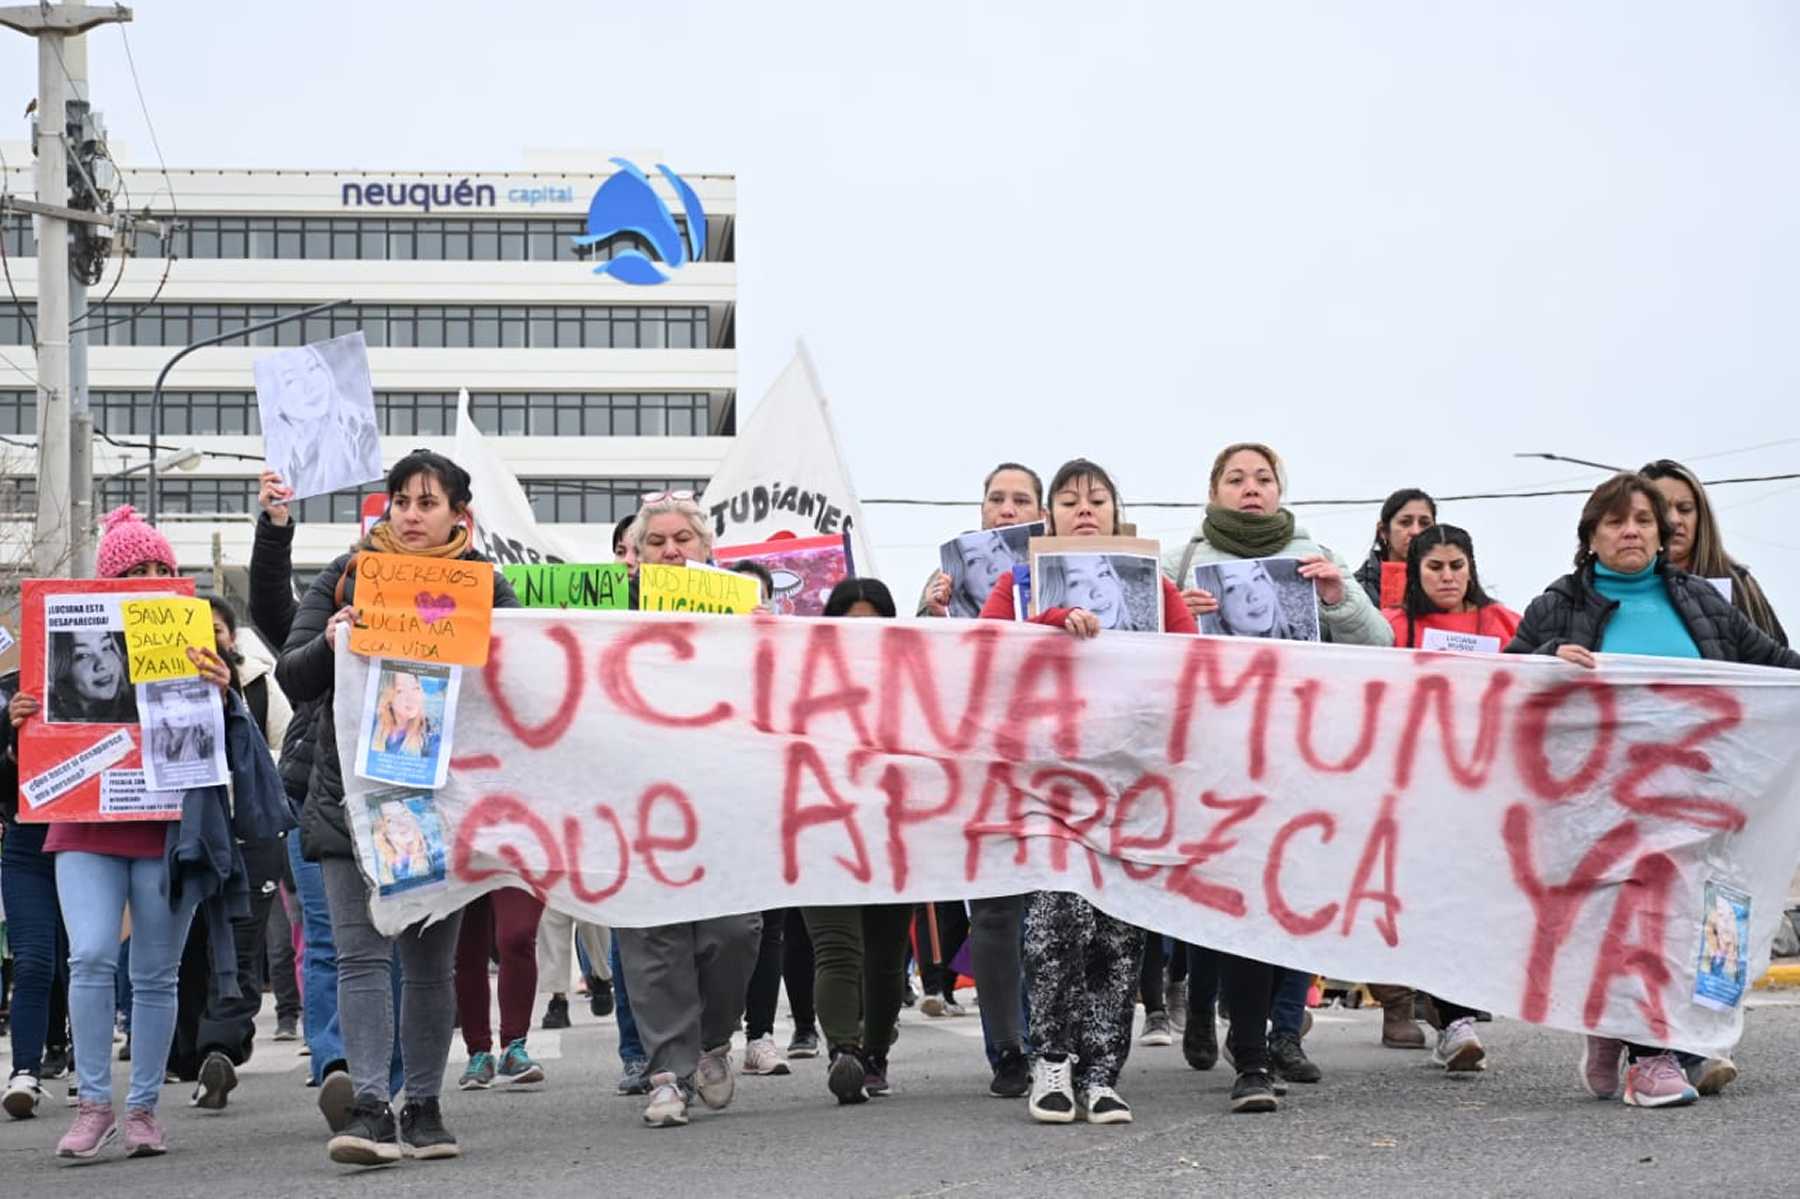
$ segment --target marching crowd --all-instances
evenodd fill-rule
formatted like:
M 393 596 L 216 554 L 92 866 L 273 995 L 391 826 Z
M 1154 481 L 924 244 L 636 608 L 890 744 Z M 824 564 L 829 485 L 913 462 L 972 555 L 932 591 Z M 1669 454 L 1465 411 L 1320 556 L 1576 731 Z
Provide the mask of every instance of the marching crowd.
M 272 663 L 238 652 L 238 613 L 215 599 L 218 652 L 190 651 L 202 676 L 225 696 L 235 801 L 277 804 L 298 826 L 283 835 L 225 838 L 182 822 L 20 824 L 14 735 L 0 767 L 5 819 L 0 875 L 9 952 L 11 1075 L 0 1104 L 15 1120 L 44 1115 L 50 1082 L 68 1072 L 74 1117 L 56 1153 L 91 1160 L 121 1133 L 128 1156 L 166 1152 L 157 1101 L 166 1082 L 191 1083 L 191 1105 L 223 1108 L 252 1049 L 263 992 L 276 994 L 277 1040 L 303 1036 L 332 1161 L 357 1165 L 460 1156 L 441 1098 L 457 1031 L 467 1052 L 459 1090 L 543 1081 L 527 1042 L 538 994 L 548 995 L 541 1026 L 567 1028 L 571 979 L 580 974 L 595 1015 L 616 1014 L 623 1094 L 644 1096 L 643 1123 L 658 1128 L 687 1124 L 692 1106 L 728 1107 L 738 1074 L 787 1075 L 790 1060 L 825 1055 L 827 1088 L 841 1105 L 888 1094 L 896 1023 L 904 1003 L 937 1017 L 962 1014 L 955 954 L 966 938 L 995 1096 L 1022 1099 L 1037 1122 L 1126 1123 L 1133 1111 L 1118 1087 L 1141 1003 L 1143 1045 L 1179 1044 L 1192 1069 L 1232 1069 L 1231 1111 L 1274 1112 L 1288 1087 L 1322 1081 L 1305 1049 L 1313 975 L 1125 925 L 1073 893 L 1045 892 L 922 906 L 877 904 L 752 912 L 655 927 L 607 930 L 548 911 L 525 890 L 496 890 L 449 919 L 386 936 L 375 927 L 343 806 L 345 786 L 333 724 L 333 639 L 355 619 L 355 554 L 368 551 L 478 560 L 468 527 L 470 476 L 441 454 L 415 450 L 389 471 L 387 515 L 296 598 L 292 587 L 290 489 L 266 472 L 252 558 L 248 621 L 278 656 Z M 1235 599 L 1193 586 L 1194 566 L 1290 557 L 1316 589 L 1321 637 L 1331 642 L 1418 649 L 1431 629 L 1495 638 L 1506 652 L 1554 655 L 1584 669 L 1602 652 L 1800 667 L 1772 608 L 1751 574 L 1726 553 L 1704 486 L 1685 466 L 1663 459 L 1597 486 L 1576 520 L 1573 566 L 1518 613 L 1490 597 L 1479 580 L 1474 540 L 1418 489 L 1397 490 L 1382 507 L 1368 555 L 1355 569 L 1295 523 L 1283 460 L 1267 445 L 1233 444 L 1215 458 L 1202 525 L 1164 560 L 1162 629 L 1183 637 Z M 1103 466 L 1076 458 L 1050 476 L 1005 462 L 982 483 L 983 530 L 1043 520 L 1054 537 L 1106 537 L 1126 531 L 1125 497 Z M 1580 1072 L 1591 1094 L 1649 1108 L 1690 1103 L 1735 1079 L 1733 1062 L 1588 1036 Z M 1368 985 L 1384 1009 L 1383 1044 L 1428 1051 L 1447 1072 L 1483 1070 L 1478 1013 L 1445 997 L 1418 995 L 1401 981 Z M 653 494 L 615 531 L 614 555 L 628 564 L 710 562 L 712 529 L 693 495 Z M 125 508 L 108 516 L 97 559 L 101 578 L 171 577 L 179 567 L 168 540 Z M 825 616 L 894 620 L 898 605 L 881 580 L 853 577 L 831 592 Z M 53 685 L 93 693 L 122 685 L 123 663 L 88 659 L 53 668 Z M 46 697 L 15 673 L 2 680 L 12 732 L 38 718 Z M 1029 618 L 1086 639 L 1104 631 L 1094 610 L 1069 605 Z M 949 618 L 953 580 L 938 571 L 922 587 L 916 617 Z M 1015 619 L 1010 572 L 981 597 L 980 619 Z M 197 880 L 195 855 L 228 864 L 232 904 Z M 785 987 L 795 1031 L 784 1052 L 773 1037 L 778 996 Z M 112 1093 L 114 1050 L 131 1064 L 121 1123 Z M 519 602 L 496 573 L 495 607 Z M 498 1035 L 489 1023 L 491 964 L 499 1009 Z M 908 959 L 916 959 L 926 993 L 913 995 Z

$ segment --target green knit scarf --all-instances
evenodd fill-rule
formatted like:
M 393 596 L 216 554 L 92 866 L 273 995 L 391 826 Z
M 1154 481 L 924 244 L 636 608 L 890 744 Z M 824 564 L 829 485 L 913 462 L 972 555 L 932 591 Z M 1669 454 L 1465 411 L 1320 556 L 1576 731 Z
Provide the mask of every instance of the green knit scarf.
M 1202 533 L 1207 543 L 1213 547 L 1239 558 L 1262 558 L 1277 554 L 1293 540 L 1296 520 L 1290 510 L 1283 508 L 1273 515 L 1237 511 L 1209 503 L 1202 526 Z

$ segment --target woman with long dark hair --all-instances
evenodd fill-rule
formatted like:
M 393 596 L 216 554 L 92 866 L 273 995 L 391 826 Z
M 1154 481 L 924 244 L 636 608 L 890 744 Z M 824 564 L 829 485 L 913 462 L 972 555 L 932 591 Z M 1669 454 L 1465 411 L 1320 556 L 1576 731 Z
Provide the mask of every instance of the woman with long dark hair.
M 1403 592 L 1408 550 L 1413 538 L 1437 522 L 1437 506 L 1435 500 L 1423 490 L 1409 487 L 1394 491 L 1381 506 L 1372 546 L 1365 561 L 1355 572 L 1354 578 L 1378 608 L 1397 607 Z
M 1431 630 L 1496 638 L 1502 648 L 1512 640 L 1520 620 L 1520 615 L 1489 597 L 1481 585 L 1471 536 L 1458 526 L 1438 524 L 1427 528 L 1412 539 L 1406 566 L 1406 581 L 1402 605 L 1383 611 L 1395 634 L 1395 644 L 1402 648 L 1419 648 L 1423 635 Z

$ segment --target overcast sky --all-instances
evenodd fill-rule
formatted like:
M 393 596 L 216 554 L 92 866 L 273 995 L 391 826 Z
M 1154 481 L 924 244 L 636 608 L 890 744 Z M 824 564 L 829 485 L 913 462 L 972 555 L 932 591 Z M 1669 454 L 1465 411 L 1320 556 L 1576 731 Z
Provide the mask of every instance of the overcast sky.
M 1594 483 L 1598 473 L 1511 457 L 1540 450 L 1632 466 L 1659 455 L 1688 459 L 1708 478 L 1800 471 L 1800 154 L 1800 7 L 1787 3 L 1674 3 L 968 4 L 720 3 L 438 3 L 176 4 L 146 0 L 129 33 L 152 117 L 170 166 L 492 170 L 521 168 L 526 148 L 660 149 L 673 169 L 739 176 L 740 396 L 753 404 L 803 336 L 815 356 L 859 492 L 866 497 L 969 498 L 967 510 L 867 509 L 881 570 L 907 602 L 944 538 L 971 524 L 982 473 L 998 458 L 1020 458 L 1047 473 L 1075 454 L 1106 464 L 1131 500 L 1202 500 L 1211 455 L 1231 439 L 1269 440 L 1288 458 L 1293 500 L 1377 497 L 1406 484 L 1445 494 Z M 1490 588 L 1519 608 L 1569 564 L 1578 498 L 1446 503 L 1441 517 L 1471 529 Z M 1758 572 L 1791 625 L 1800 625 L 1800 483 L 1716 488 L 1729 549 Z M 150 151 L 116 29 L 90 37 L 95 100 L 140 163 Z M 0 30 L 0 139 L 17 140 L 37 69 L 29 41 Z M 1300 508 L 1301 521 L 1350 559 L 1366 550 L 1375 510 Z M 1171 542 L 1186 536 L 1195 514 L 1138 507 L 1139 530 Z

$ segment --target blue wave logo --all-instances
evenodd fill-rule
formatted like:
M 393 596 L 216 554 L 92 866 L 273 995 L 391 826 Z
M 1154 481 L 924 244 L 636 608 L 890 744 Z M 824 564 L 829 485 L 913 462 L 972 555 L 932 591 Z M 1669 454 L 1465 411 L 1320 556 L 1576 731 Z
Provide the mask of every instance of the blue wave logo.
M 575 246 L 593 246 L 630 232 L 647 241 L 656 254 L 654 259 L 635 248 L 623 248 L 593 269 L 596 274 L 609 275 L 628 284 L 649 286 L 666 282 L 671 276 L 658 266 L 659 261 L 672 271 L 703 257 L 707 221 L 698 196 L 689 185 L 660 162 L 656 168 L 681 200 L 687 224 L 686 240 L 669 209 L 655 191 L 645 174 L 633 163 L 620 157 L 609 160 L 621 169 L 598 188 L 588 210 L 585 235 L 572 239 Z

